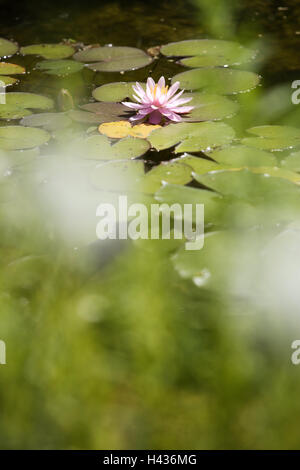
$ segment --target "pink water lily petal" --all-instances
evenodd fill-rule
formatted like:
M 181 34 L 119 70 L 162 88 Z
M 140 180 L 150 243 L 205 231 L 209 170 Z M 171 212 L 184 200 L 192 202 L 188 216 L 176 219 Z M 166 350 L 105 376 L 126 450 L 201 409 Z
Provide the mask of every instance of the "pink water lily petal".
M 191 106 L 182 106 L 178 107 L 173 107 L 172 110 L 173 111 L 177 113 L 187 113 L 191 111 L 191 110 L 195 108 Z
M 146 88 L 146 92 L 138 82 L 132 87 L 135 93 L 133 96 L 137 103 L 129 102 L 122 102 L 125 106 L 137 112 L 136 116 L 131 116 L 130 120 L 133 121 L 144 120 L 146 116 L 151 124 L 159 124 L 164 117 L 175 122 L 183 121 L 180 114 L 186 113 L 195 108 L 192 106 L 181 106 L 193 100 L 191 97 L 180 98 L 184 91 L 184 89 L 177 93 L 180 85 L 179 81 L 175 83 L 168 90 L 165 79 L 162 75 L 156 85 L 151 77 L 147 78 Z
M 177 91 L 180 85 L 180 81 L 179 83 L 178 81 L 174 83 L 170 88 L 167 93 L 167 99 L 170 99 Z
M 123 102 L 121 103 L 129 108 L 135 109 L 137 110 L 143 107 L 143 105 L 141 104 L 129 102 Z
M 173 106 L 177 106 L 176 107 L 180 105 L 185 104 L 191 101 L 194 98 L 190 97 L 192 98 L 185 98 L 177 99 L 171 103 L 169 103 L 169 105 Z

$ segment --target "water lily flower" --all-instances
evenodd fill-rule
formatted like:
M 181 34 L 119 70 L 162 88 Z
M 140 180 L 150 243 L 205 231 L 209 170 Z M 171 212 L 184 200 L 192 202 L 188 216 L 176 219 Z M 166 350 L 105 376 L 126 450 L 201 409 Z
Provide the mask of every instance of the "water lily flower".
M 170 88 L 165 85 L 165 78 L 161 77 L 157 84 L 150 77 L 147 79 L 146 92 L 138 82 L 133 87 L 135 94 L 133 96 L 136 102 L 123 102 L 122 104 L 137 112 L 135 116 L 131 117 L 129 121 L 135 121 L 147 118 L 148 116 L 150 124 L 159 124 L 163 117 L 175 122 L 181 122 L 182 120 L 181 114 L 190 112 L 194 107 L 192 106 L 181 106 L 192 100 L 192 98 L 180 98 L 184 91 L 183 90 L 176 94 L 177 91 L 180 85 L 180 82 L 175 82 Z

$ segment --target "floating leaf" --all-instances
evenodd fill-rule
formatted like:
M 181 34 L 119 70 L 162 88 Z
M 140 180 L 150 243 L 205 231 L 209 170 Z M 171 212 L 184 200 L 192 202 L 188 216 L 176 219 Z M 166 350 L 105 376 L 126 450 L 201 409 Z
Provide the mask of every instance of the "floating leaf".
M 281 161 L 281 166 L 286 169 L 292 170 L 298 172 L 300 172 L 300 151 L 299 151 L 291 154 Z
M 203 174 L 208 172 L 211 171 L 220 169 L 224 167 L 213 161 L 199 157 L 194 156 L 192 155 L 186 154 L 172 161 L 175 162 L 182 163 L 191 167 L 192 171 L 198 174 Z
M 288 171 L 284 171 L 275 167 L 260 167 L 258 168 L 245 168 L 227 169 L 215 171 L 201 175 L 194 175 L 195 179 L 202 184 L 227 196 L 233 196 L 238 198 L 247 199 L 251 201 L 258 198 L 264 203 L 268 196 L 274 201 L 275 194 L 283 196 L 286 193 L 296 191 L 300 194 L 298 186 L 293 183 L 300 180 L 299 175 Z
M 139 49 L 130 47 L 111 47 L 108 46 L 104 47 L 100 47 L 88 48 L 75 54 L 73 58 L 81 62 L 89 63 L 88 67 L 95 71 L 115 72 L 129 70 L 134 70 L 148 65 L 152 62 L 153 58 L 149 56 L 143 51 Z
M 53 100 L 47 97 L 40 95 L 32 93 L 15 92 L 11 92 L 6 94 L 6 104 L 11 105 L 15 105 L 23 108 L 38 109 L 45 109 L 43 110 L 51 109 L 54 105 Z
M 64 76 L 78 72 L 84 67 L 82 64 L 73 60 L 44 60 L 36 64 L 36 68 L 45 72 L 50 75 Z
M 162 150 L 173 146 L 181 141 L 185 143 L 180 145 L 175 149 L 175 153 L 189 151 L 188 149 L 184 150 L 184 148 L 192 147 L 194 152 L 230 142 L 234 136 L 234 132 L 231 127 L 223 123 L 207 122 L 202 122 L 200 123 L 184 123 L 170 124 L 160 129 L 152 131 L 148 139 L 153 147 L 158 150 Z M 194 150 L 196 146 L 198 150 Z
M 277 160 L 271 153 L 245 146 L 246 145 L 237 145 L 235 146 L 230 146 L 207 153 L 208 156 L 219 163 L 234 167 L 245 166 L 255 167 L 260 166 L 272 166 L 277 164 Z
M 9 126 L 7 127 L 0 127 L 0 148 L 3 149 L 12 150 L 32 148 L 43 144 L 47 142 L 51 137 L 49 133 L 44 130 L 35 128 L 19 126 Z
M 233 140 L 235 136 L 235 132 L 231 127 L 226 124 L 222 123 L 207 122 L 199 123 L 202 126 L 198 128 L 196 133 L 183 140 L 175 149 L 175 153 L 188 152 L 197 152 L 228 144 Z
M 64 128 L 70 125 L 72 121 L 66 114 L 62 113 L 41 113 L 37 114 L 32 114 L 23 118 L 19 123 L 24 126 L 38 127 L 42 127 L 47 130 L 51 131 Z M 1 113 L 1 107 L 0 110 Z
M 144 174 L 144 163 L 141 161 L 113 161 L 100 164 L 93 168 L 91 172 L 90 179 L 93 186 L 98 189 L 105 189 L 113 191 L 135 190 L 139 187 L 140 181 Z
M 106 84 L 96 88 L 92 93 L 93 97 L 98 101 L 109 102 L 120 102 L 124 100 L 124 99 L 128 97 L 132 98 L 133 92 L 132 86 L 136 83 L 134 82 L 117 82 L 113 83 Z
M 20 150 L 0 150 L 0 162 L 1 168 L 8 170 L 12 168 L 17 167 L 33 160 L 36 159 L 39 154 L 39 148 L 32 148 L 34 149 Z
M 68 112 L 68 116 L 73 120 L 77 122 L 95 124 L 99 124 L 103 122 L 103 118 L 99 115 L 94 113 L 84 111 L 76 110 L 71 110 Z
M 29 110 L 15 105 L 5 104 L 1 104 L 0 107 L 0 119 L 19 119 L 32 114 L 32 111 Z
M 126 108 L 120 103 L 100 103 L 91 103 L 81 106 L 81 109 L 97 114 L 101 119 L 101 120 L 97 122 L 107 122 L 124 120 L 128 120 L 128 112 Z
M 18 79 L 12 77 L 6 76 L 1 76 L 0 74 L 0 86 L 10 86 L 18 82 Z
M 152 193 L 156 192 L 160 188 L 163 183 L 180 184 L 184 185 L 188 183 L 192 180 L 192 169 L 191 167 L 175 160 L 168 162 L 163 162 L 151 169 L 145 176 L 142 182 L 142 191 Z
M 242 143 L 249 146 L 273 151 L 277 151 L 286 149 L 296 147 L 300 145 L 300 131 L 299 129 L 287 126 L 265 125 L 267 126 L 259 126 L 248 129 L 247 131 L 252 134 L 259 136 L 260 137 L 249 137 L 242 139 Z
M 223 96 L 211 94 L 201 93 L 186 93 L 185 96 L 194 98 L 190 101 L 189 105 L 194 106 L 194 108 L 191 112 L 186 115 L 181 116 L 185 122 L 192 122 L 214 120 L 220 120 L 229 117 L 233 116 L 237 111 L 239 107 L 238 103 L 235 102 L 230 99 Z
M 155 199 L 159 202 L 170 204 L 179 203 L 182 205 L 187 204 L 204 204 L 205 212 L 205 221 L 212 223 L 219 221 L 219 215 L 222 211 L 224 206 L 222 196 L 214 192 L 207 190 L 198 189 L 190 187 L 171 184 L 166 184 L 159 189 L 155 194 Z M 192 215 L 194 218 L 194 213 Z
M 48 98 L 43 96 L 30 93 L 23 93 L 14 92 L 10 93 L 6 93 L 5 98 L 5 104 L 0 104 L 0 119 L 18 119 L 29 115 L 33 113 L 28 108 L 36 109 L 48 109 L 53 107 L 53 101 Z
M 259 77 L 256 73 L 226 68 L 200 68 L 180 73 L 172 78 L 172 84 L 179 80 L 181 88 L 184 88 L 188 90 L 193 90 L 204 89 L 209 92 L 223 94 L 234 94 L 249 91 L 257 86 L 259 82 Z
M 10 63 L 2 62 L 0 62 L 0 75 L 5 75 L 24 74 L 25 72 L 25 68 L 19 65 Z
M 22 55 L 36 55 L 44 57 L 46 59 L 63 59 L 69 57 L 74 54 L 74 49 L 72 46 L 64 44 L 41 44 L 37 45 L 33 45 L 21 47 L 20 51 Z
M 145 140 L 129 137 L 120 140 L 112 145 L 109 139 L 103 135 L 94 135 L 82 141 L 75 142 L 74 152 L 79 153 L 82 158 L 100 160 L 112 160 L 131 159 L 139 157 L 148 151 L 150 147 L 149 143 Z
M 0 57 L 7 57 L 11 56 L 17 52 L 18 50 L 18 46 L 14 43 L 3 38 L 0 38 Z
M 159 125 L 141 124 L 133 126 L 127 121 L 115 121 L 117 122 L 104 123 L 99 126 L 99 132 L 111 138 L 122 138 L 128 136 L 130 136 L 144 139 L 148 137 L 152 131 L 162 127 Z
M 181 60 L 181 64 L 190 67 L 237 65 L 247 62 L 255 58 L 257 52 L 246 48 L 238 43 L 230 41 L 203 39 L 198 40 L 187 40 L 178 42 L 170 43 L 161 47 L 161 53 L 167 56 L 196 56 Z

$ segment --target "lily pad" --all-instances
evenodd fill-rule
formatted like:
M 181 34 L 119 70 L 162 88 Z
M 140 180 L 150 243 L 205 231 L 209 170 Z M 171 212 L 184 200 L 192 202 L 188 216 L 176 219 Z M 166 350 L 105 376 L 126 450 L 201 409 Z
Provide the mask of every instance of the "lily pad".
M 50 134 L 46 131 L 42 129 L 33 128 L 29 127 L 17 126 L 7 126 L 5 127 L 0 127 L 0 148 L 9 150 L 26 149 L 36 147 L 41 145 L 47 142 L 51 138 Z
M 0 119 L 20 119 L 24 117 L 32 114 L 32 111 L 29 110 L 15 105 L 5 104 L 1 104 L 0 107 Z
M 161 52 L 163 55 L 180 57 L 189 56 L 195 56 L 180 60 L 182 64 L 189 67 L 218 66 L 233 65 L 239 65 L 243 63 L 248 62 L 254 59 L 256 55 L 255 51 L 248 49 L 236 42 L 219 40 L 203 39 L 196 40 L 188 40 L 170 43 L 161 47 Z
M 141 124 L 133 126 L 127 121 L 118 121 L 114 122 L 103 123 L 99 127 L 99 132 L 111 138 L 123 138 L 129 136 L 146 139 L 152 131 L 162 127 L 159 125 Z
M 99 124 L 103 122 L 103 117 L 102 119 L 101 115 L 95 113 L 78 110 L 71 110 L 68 112 L 68 116 L 73 120 L 77 122 L 93 124 Z
M 257 168 L 233 168 L 210 172 L 203 175 L 194 174 L 194 178 L 202 184 L 224 195 L 253 201 L 259 199 L 263 204 L 269 196 L 274 203 L 275 194 L 279 194 L 283 197 L 285 193 L 297 191 L 300 197 L 300 190 L 298 186 L 294 184 L 296 178 L 300 179 L 299 175 L 291 172 L 287 172 L 275 167 L 261 167 Z
M 35 159 L 39 156 L 39 148 L 31 148 L 33 149 L 19 150 L 0 150 L 0 155 L 1 169 L 9 170 L 9 169 L 17 167 L 31 161 Z
M 82 64 L 73 60 L 44 60 L 36 64 L 36 68 L 45 72 L 50 75 L 64 76 L 78 72 L 84 67 Z
M 29 109 L 48 109 L 52 108 L 54 104 L 52 100 L 44 96 L 31 93 L 14 92 L 10 93 L 6 93 L 5 98 L 5 104 L 1 104 L 0 109 L 0 119 L 18 119 L 29 115 L 33 112 Z
M 148 151 L 150 147 L 149 143 L 145 140 L 129 137 L 120 140 L 112 145 L 109 139 L 103 135 L 94 135 L 82 141 L 75 142 L 74 152 L 77 152 L 81 157 L 93 160 L 112 160 L 131 159 L 139 157 Z
M 216 170 L 224 168 L 224 166 L 217 163 L 213 161 L 199 157 L 187 154 L 184 154 L 184 155 L 172 161 L 174 162 L 178 162 L 178 164 L 183 163 L 181 164 L 187 165 L 191 167 L 192 171 L 198 174 L 202 174 L 206 173 L 210 171 Z
M 1 38 L 0 39 L 0 57 L 9 57 L 16 53 L 18 50 L 18 46 L 14 42 L 6 40 L 7 39 Z
M 0 86 L 9 86 L 13 85 L 18 82 L 18 79 L 17 79 L 13 77 L 6 76 L 0 75 Z
M 282 168 L 288 169 L 296 172 L 300 172 L 300 151 L 299 151 L 291 154 L 281 161 L 281 164 Z
M 160 129 L 152 131 L 148 139 L 153 147 L 158 150 L 162 150 L 173 146 L 179 142 L 183 142 L 175 148 L 175 153 L 206 150 L 208 148 L 212 148 L 216 146 L 228 144 L 233 140 L 235 134 L 233 129 L 229 126 L 223 123 L 207 122 L 203 122 L 199 123 L 185 123 L 171 124 Z
M 37 55 L 45 58 L 46 59 L 63 59 L 69 57 L 74 54 L 74 49 L 72 46 L 64 44 L 40 44 L 36 45 L 21 47 L 20 51 L 22 55 Z
M 188 90 L 196 90 L 203 89 L 208 92 L 220 94 L 235 94 L 250 91 L 258 85 L 260 78 L 255 72 L 244 71 L 227 68 L 199 68 L 197 69 L 191 70 L 177 74 L 172 79 L 172 84 L 179 80 L 181 88 L 184 88 Z
M 262 166 L 272 166 L 277 164 L 277 159 L 270 153 L 262 150 L 256 149 L 251 148 L 244 145 L 237 145 L 235 146 L 230 146 L 207 153 L 208 156 L 219 163 L 234 167 L 245 166 L 255 167 Z
M 51 131 L 59 129 L 62 129 L 71 125 L 72 121 L 66 114 L 62 113 L 40 113 L 38 114 L 32 114 L 23 118 L 20 122 L 21 125 L 29 127 L 42 127 L 46 130 Z M 1 112 L 1 107 L 0 110 Z
M 19 65 L 15 64 L 8 63 L 4 62 L 0 62 L 0 75 L 5 75 L 24 74 L 25 72 L 25 68 Z
M 45 110 L 53 108 L 54 104 L 53 100 L 47 97 L 33 93 L 17 92 L 6 93 L 6 104 L 11 105 L 15 105 L 23 108 L 36 109 L 41 109 Z
M 239 107 L 238 103 L 235 102 L 230 99 L 223 96 L 213 94 L 209 94 L 196 92 L 197 93 L 186 93 L 185 96 L 188 97 L 193 97 L 189 104 L 195 108 L 187 115 L 183 115 L 183 120 L 186 122 L 192 122 L 214 120 L 221 120 L 225 118 L 232 117 L 237 111 Z
M 248 129 L 248 132 L 259 137 L 247 137 L 242 139 L 242 143 L 249 146 L 272 151 L 278 151 L 299 146 L 300 144 L 300 131 L 299 129 L 287 126 L 265 125 L 267 126 L 259 126 Z
M 95 71 L 114 72 L 129 70 L 134 70 L 150 64 L 153 60 L 153 58 L 149 56 L 143 51 L 139 49 L 130 47 L 112 47 L 107 46 L 101 47 L 88 48 L 75 54 L 74 59 L 85 63 L 89 63 L 88 67 Z
M 151 169 L 145 176 L 142 183 L 142 190 L 145 192 L 154 193 L 161 187 L 163 183 L 180 184 L 184 185 L 188 183 L 192 180 L 192 169 L 191 167 L 176 160 L 168 162 L 163 162 Z
M 205 222 L 214 223 L 218 221 L 220 213 L 223 209 L 224 205 L 222 196 L 212 191 L 173 184 L 164 184 L 155 194 L 155 199 L 159 202 L 170 204 L 179 203 L 182 205 L 187 204 L 204 204 L 205 212 Z M 192 215 L 194 218 L 194 213 Z
M 91 103 L 80 106 L 85 111 L 94 113 L 102 119 L 99 122 L 105 123 L 104 122 L 118 121 L 123 120 L 128 120 L 128 113 L 124 106 L 120 103 L 102 103 L 96 102 L 98 103 Z
M 132 87 L 136 82 L 116 82 L 112 83 L 106 84 L 96 88 L 92 93 L 93 97 L 98 101 L 109 102 L 119 102 L 123 101 L 126 97 L 133 98 L 134 91 Z M 145 87 L 145 84 L 141 83 L 141 86 Z
M 138 190 L 140 180 L 144 174 L 144 163 L 141 161 L 112 161 L 110 162 L 102 163 L 93 168 L 90 175 L 91 184 L 98 189 L 103 189 L 120 192 L 126 190 Z

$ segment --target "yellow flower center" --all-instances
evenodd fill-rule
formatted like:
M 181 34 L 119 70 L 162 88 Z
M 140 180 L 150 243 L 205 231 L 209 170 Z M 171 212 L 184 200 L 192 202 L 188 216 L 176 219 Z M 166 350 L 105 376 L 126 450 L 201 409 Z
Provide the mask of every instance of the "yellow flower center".
M 162 87 L 160 91 L 161 91 L 162 94 L 167 94 L 169 86 L 164 86 L 166 87 Z M 156 96 L 157 87 L 158 89 L 158 84 L 155 84 L 155 85 L 152 91 L 153 95 L 154 100 Z

